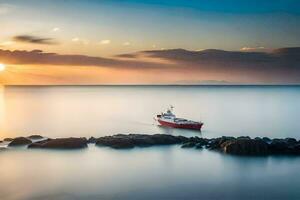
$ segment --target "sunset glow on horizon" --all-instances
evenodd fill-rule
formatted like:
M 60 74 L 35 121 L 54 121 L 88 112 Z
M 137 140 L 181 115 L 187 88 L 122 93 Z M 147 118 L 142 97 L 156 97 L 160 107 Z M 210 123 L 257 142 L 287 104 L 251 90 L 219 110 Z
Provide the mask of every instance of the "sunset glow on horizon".
M 5 70 L 6 68 L 5 64 L 0 63 L 0 72 Z
M 8 65 L 18 66 L 19 72 L 12 70 L 0 76 L 0 83 L 8 85 L 13 84 L 89 84 L 106 84 L 199 84 L 208 82 L 236 84 L 300 84 L 300 64 L 296 57 L 300 55 L 299 51 L 300 41 L 300 2 L 295 0 L 277 1 L 262 0 L 258 1 L 250 1 L 226 0 L 221 3 L 216 0 L 185 1 L 181 0 L 170 1 L 162 0 L 118 0 L 88 1 L 76 0 L 72 1 L 0 0 L 0 22 L 2 29 L 0 33 L 0 60 Z M 53 71 L 53 67 L 63 69 L 63 73 Z M 30 72 L 23 73 L 29 66 L 34 66 Z M 288 55 L 289 61 L 285 60 Z

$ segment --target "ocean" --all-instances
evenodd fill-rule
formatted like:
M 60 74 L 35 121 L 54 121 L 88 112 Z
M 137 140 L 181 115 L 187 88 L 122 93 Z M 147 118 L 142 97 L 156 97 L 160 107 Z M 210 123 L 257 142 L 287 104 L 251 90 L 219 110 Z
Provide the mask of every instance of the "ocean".
M 157 133 L 210 138 L 222 136 L 266 136 L 272 138 L 293 137 L 300 140 L 300 86 L 7 86 L 0 88 L 0 140 L 6 137 L 26 136 L 38 134 L 48 137 L 68 137 L 73 136 L 88 137 L 92 136 L 97 137 L 122 133 L 151 134 Z M 300 199 L 300 173 L 299 175 L 300 158 L 287 156 L 249 157 L 231 156 L 205 150 L 183 149 L 177 145 L 161 147 L 136 148 L 129 150 L 118 150 L 90 145 L 88 149 L 71 151 L 26 149 L 23 147 L 9 148 L 0 152 L 0 199 L 134 199 Z M 158 126 L 153 117 L 166 109 L 173 105 L 176 116 L 204 122 L 203 131 L 198 131 L 174 129 Z

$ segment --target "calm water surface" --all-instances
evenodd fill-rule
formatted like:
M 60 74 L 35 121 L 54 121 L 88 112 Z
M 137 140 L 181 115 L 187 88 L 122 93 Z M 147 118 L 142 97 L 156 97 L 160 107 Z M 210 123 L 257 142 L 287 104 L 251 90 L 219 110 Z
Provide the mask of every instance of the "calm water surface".
M 195 120 L 201 120 L 205 123 L 202 134 L 205 137 L 214 137 L 224 135 L 230 135 L 237 136 L 241 135 L 279 137 L 294 137 L 299 138 L 300 125 L 299 121 L 300 115 L 300 87 L 252 86 L 167 86 L 110 86 L 63 87 L 5 87 L 0 91 L 1 125 L 1 133 L 3 137 L 33 134 L 42 134 L 50 137 L 75 136 L 100 136 L 121 133 L 163 133 L 187 135 L 199 135 L 199 132 L 192 131 L 168 129 L 157 126 L 154 122 L 153 117 L 171 105 L 175 106 L 175 113 L 180 117 L 184 117 Z
M 214 86 L 198 87 L 194 86 L 184 87 L 173 87 L 169 86 L 159 87 L 146 86 L 140 87 L 6 87 L 0 89 L 0 110 L 1 138 L 23 135 L 40 134 L 50 137 L 77 136 L 99 136 L 120 133 L 163 133 L 192 136 L 214 137 L 224 135 L 241 135 L 279 137 L 295 137 L 299 139 L 300 129 L 300 87 L 280 87 L 270 86 L 266 87 L 252 86 L 218 87 Z M 72 151 L 26 150 L 22 148 L 10 148 L 0 151 L 0 199 L 148 199 L 300 199 L 300 172 L 299 174 L 300 158 L 294 157 L 246 157 L 225 156 L 221 154 L 204 150 L 182 149 L 176 145 L 167 147 L 135 148 L 131 150 L 116 150 L 91 145 L 88 149 Z M 154 124 L 153 116 L 167 108 L 170 104 L 174 105 L 178 116 L 204 121 L 205 125 L 202 133 L 195 131 L 176 130 L 159 127 Z

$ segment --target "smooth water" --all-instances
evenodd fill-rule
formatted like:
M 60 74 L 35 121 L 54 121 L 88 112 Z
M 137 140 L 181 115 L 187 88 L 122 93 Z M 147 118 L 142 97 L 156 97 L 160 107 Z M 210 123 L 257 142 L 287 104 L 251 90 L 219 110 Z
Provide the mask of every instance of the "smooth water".
M 295 137 L 299 140 L 300 128 L 300 87 L 274 86 L 177 86 L 105 86 L 70 87 L 5 87 L 0 90 L 0 110 L 1 138 L 23 135 L 40 134 L 50 137 L 81 136 L 99 136 L 120 133 L 165 133 L 191 136 L 196 135 L 210 138 L 223 135 L 239 135 L 279 137 Z M 300 175 L 299 170 L 300 158 L 284 156 L 254 157 L 241 157 L 231 156 L 205 150 L 183 149 L 176 145 L 164 147 L 136 148 L 129 150 L 115 150 L 105 147 L 97 147 L 90 145 L 88 149 L 67 151 L 12 148 L 0 151 L 0 200 L 55 199 L 247 199 L 300 199 Z M 205 124 L 203 132 L 170 129 L 157 126 L 152 117 L 170 105 L 174 105 L 176 115 L 196 120 L 202 120 Z
M 172 104 L 175 108 L 176 116 L 205 122 L 201 136 L 210 138 L 225 135 L 237 136 L 241 135 L 279 137 L 294 137 L 299 138 L 300 134 L 300 87 L 292 86 L 65 86 L 53 87 L 4 87 L 0 93 L 0 107 L 2 111 L 0 120 L 2 137 L 12 137 L 20 135 L 40 134 L 51 137 L 76 136 L 100 136 L 121 133 L 164 133 L 186 135 L 201 135 L 196 131 L 192 131 L 163 128 L 156 125 L 153 117 L 165 110 Z

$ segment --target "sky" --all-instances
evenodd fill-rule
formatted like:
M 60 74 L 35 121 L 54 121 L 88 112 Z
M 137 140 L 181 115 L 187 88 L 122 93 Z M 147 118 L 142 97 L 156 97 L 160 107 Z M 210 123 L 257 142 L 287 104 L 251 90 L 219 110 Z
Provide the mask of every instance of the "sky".
M 164 0 L 45 0 L 0 0 L 0 63 L 6 64 L 6 70 L 0 73 L 0 83 L 5 84 L 159 84 L 217 82 L 243 83 L 290 84 L 300 82 L 295 74 L 300 76 L 299 71 L 298 48 L 286 49 L 300 46 L 300 1 L 294 0 L 177 0 L 170 1 Z M 210 52 L 209 60 L 203 57 L 203 52 L 207 54 L 207 49 L 225 50 L 227 56 L 232 56 L 232 52 L 239 52 L 229 59 L 221 59 L 216 52 Z M 292 53 L 287 60 L 286 55 L 276 54 L 282 51 Z M 50 62 L 49 53 L 56 55 L 55 62 Z M 231 76 L 227 74 L 228 69 L 234 70 Z M 174 48 L 186 50 L 173 52 Z M 170 52 L 174 57 L 164 57 Z M 263 61 L 256 61 L 265 55 Z M 82 57 L 86 62 L 81 62 Z M 22 59 L 18 53 L 22 53 Z M 250 52 L 259 53 L 254 55 Z M 246 59 L 237 59 L 241 57 Z

